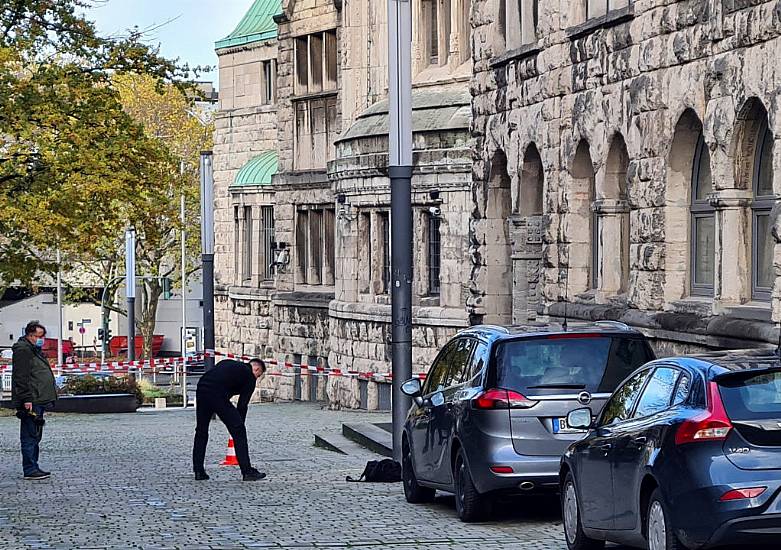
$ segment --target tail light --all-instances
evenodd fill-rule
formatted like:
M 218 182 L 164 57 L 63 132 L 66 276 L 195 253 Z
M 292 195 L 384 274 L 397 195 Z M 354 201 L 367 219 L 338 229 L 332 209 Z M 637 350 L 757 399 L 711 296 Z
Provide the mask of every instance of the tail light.
M 490 469 L 493 473 L 500 474 L 511 474 L 514 472 L 512 467 L 506 466 L 491 466 Z
M 750 499 L 758 497 L 766 491 L 767 487 L 754 487 L 752 488 L 736 489 L 728 491 L 718 499 L 722 502 L 725 502 L 737 500 Z
M 677 445 L 705 441 L 724 441 L 733 427 L 727 415 L 719 392 L 717 383 L 711 381 L 708 385 L 708 410 L 702 414 L 681 424 L 676 434 L 675 440 Z
M 474 408 L 486 410 L 499 409 L 524 409 L 533 407 L 537 402 L 528 399 L 520 393 L 511 390 L 499 389 L 490 389 L 485 391 L 472 400 Z

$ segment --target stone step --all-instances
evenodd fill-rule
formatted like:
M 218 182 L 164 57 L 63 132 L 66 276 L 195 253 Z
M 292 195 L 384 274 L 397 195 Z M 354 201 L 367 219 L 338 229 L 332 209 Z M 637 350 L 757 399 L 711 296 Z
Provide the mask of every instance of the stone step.
M 393 457 L 392 440 L 392 434 L 389 432 L 373 424 L 367 423 L 346 423 L 342 425 L 342 432 L 344 437 L 378 454 L 388 457 Z
M 326 432 L 314 435 L 314 444 L 316 447 L 345 455 L 358 456 L 366 455 L 368 452 L 366 448 L 348 439 L 338 432 Z

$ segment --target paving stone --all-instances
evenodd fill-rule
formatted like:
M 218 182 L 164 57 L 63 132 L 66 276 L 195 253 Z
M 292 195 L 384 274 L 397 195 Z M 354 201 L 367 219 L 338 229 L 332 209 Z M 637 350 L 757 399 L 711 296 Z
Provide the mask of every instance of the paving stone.
M 433 504 L 414 506 L 405 502 L 401 484 L 357 484 L 345 482 L 345 475 L 359 476 L 367 460 L 379 458 L 368 451 L 344 455 L 313 447 L 313 432 L 340 432 L 342 422 L 373 422 L 385 420 L 376 414 L 347 411 L 328 411 L 305 403 L 251 405 L 247 421 L 251 454 L 256 467 L 268 473 L 268 479 L 253 483 L 241 482 L 239 468 L 218 466 L 226 454 L 227 432 L 219 421 L 212 424 L 207 464 L 210 481 L 194 482 L 191 472 L 191 448 L 195 419 L 193 411 L 127 415 L 50 415 L 41 451 L 41 466 L 54 472 L 51 479 L 35 483 L 22 481 L 18 441 L 18 419 L 0 416 L 0 549 L 136 548 L 145 550 L 283 548 L 343 548 L 373 550 L 404 549 L 502 549 L 557 550 L 566 549 L 555 498 L 544 504 L 517 502 L 503 503 L 494 521 L 466 526 L 457 519 L 452 497 L 440 496 Z

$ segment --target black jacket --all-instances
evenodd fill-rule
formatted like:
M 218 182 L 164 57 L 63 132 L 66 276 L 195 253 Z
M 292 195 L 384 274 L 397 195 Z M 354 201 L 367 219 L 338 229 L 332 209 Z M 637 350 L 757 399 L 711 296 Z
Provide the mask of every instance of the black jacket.
M 257 380 L 252 371 L 252 367 L 248 364 L 238 361 L 225 359 L 221 361 L 203 375 L 197 384 L 198 399 L 213 397 L 228 399 L 234 396 L 239 395 L 237 410 L 245 420 L 249 402 L 256 387 Z
M 22 407 L 24 403 L 31 403 L 35 405 L 42 405 L 54 402 L 57 398 L 55 379 L 48 361 L 37 347 L 22 336 L 12 347 L 13 354 L 12 363 L 12 400 L 15 407 Z

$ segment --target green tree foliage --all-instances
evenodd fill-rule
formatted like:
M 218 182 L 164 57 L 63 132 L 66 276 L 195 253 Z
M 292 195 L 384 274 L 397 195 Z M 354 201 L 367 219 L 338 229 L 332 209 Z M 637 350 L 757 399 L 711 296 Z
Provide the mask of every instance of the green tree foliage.
M 37 274 L 53 270 L 54 249 L 61 249 L 65 258 L 76 259 L 99 248 L 112 246 L 113 236 L 132 216 L 133 205 L 128 203 L 128 197 L 145 195 L 150 183 L 158 180 L 161 162 L 169 162 L 170 153 L 125 111 L 112 81 L 118 74 L 146 74 L 161 82 L 175 82 L 186 72 L 142 43 L 139 33 L 123 38 L 102 38 L 80 12 L 92 3 L 85 0 L 6 0 L 0 4 L 0 289 L 15 279 L 29 284 Z
M 141 281 L 141 311 L 138 317 L 138 327 L 144 339 L 143 357 L 151 357 L 151 347 L 160 297 L 163 293 L 162 278 L 171 278 L 182 288 L 180 240 L 180 196 L 185 196 L 185 226 L 188 230 L 187 248 L 188 252 L 185 262 L 185 275 L 195 272 L 200 251 L 199 214 L 199 157 L 201 152 L 212 147 L 213 125 L 194 103 L 194 96 L 171 84 L 162 85 L 153 77 L 141 75 L 119 75 L 113 80 L 125 109 L 143 128 L 148 138 L 160 146 L 167 153 L 156 160 L 153 177 L 142 193 L 131 197 L 132 208 L 130 219 L 138 234 L 137 265 L 140 274 L 152 276 Z

